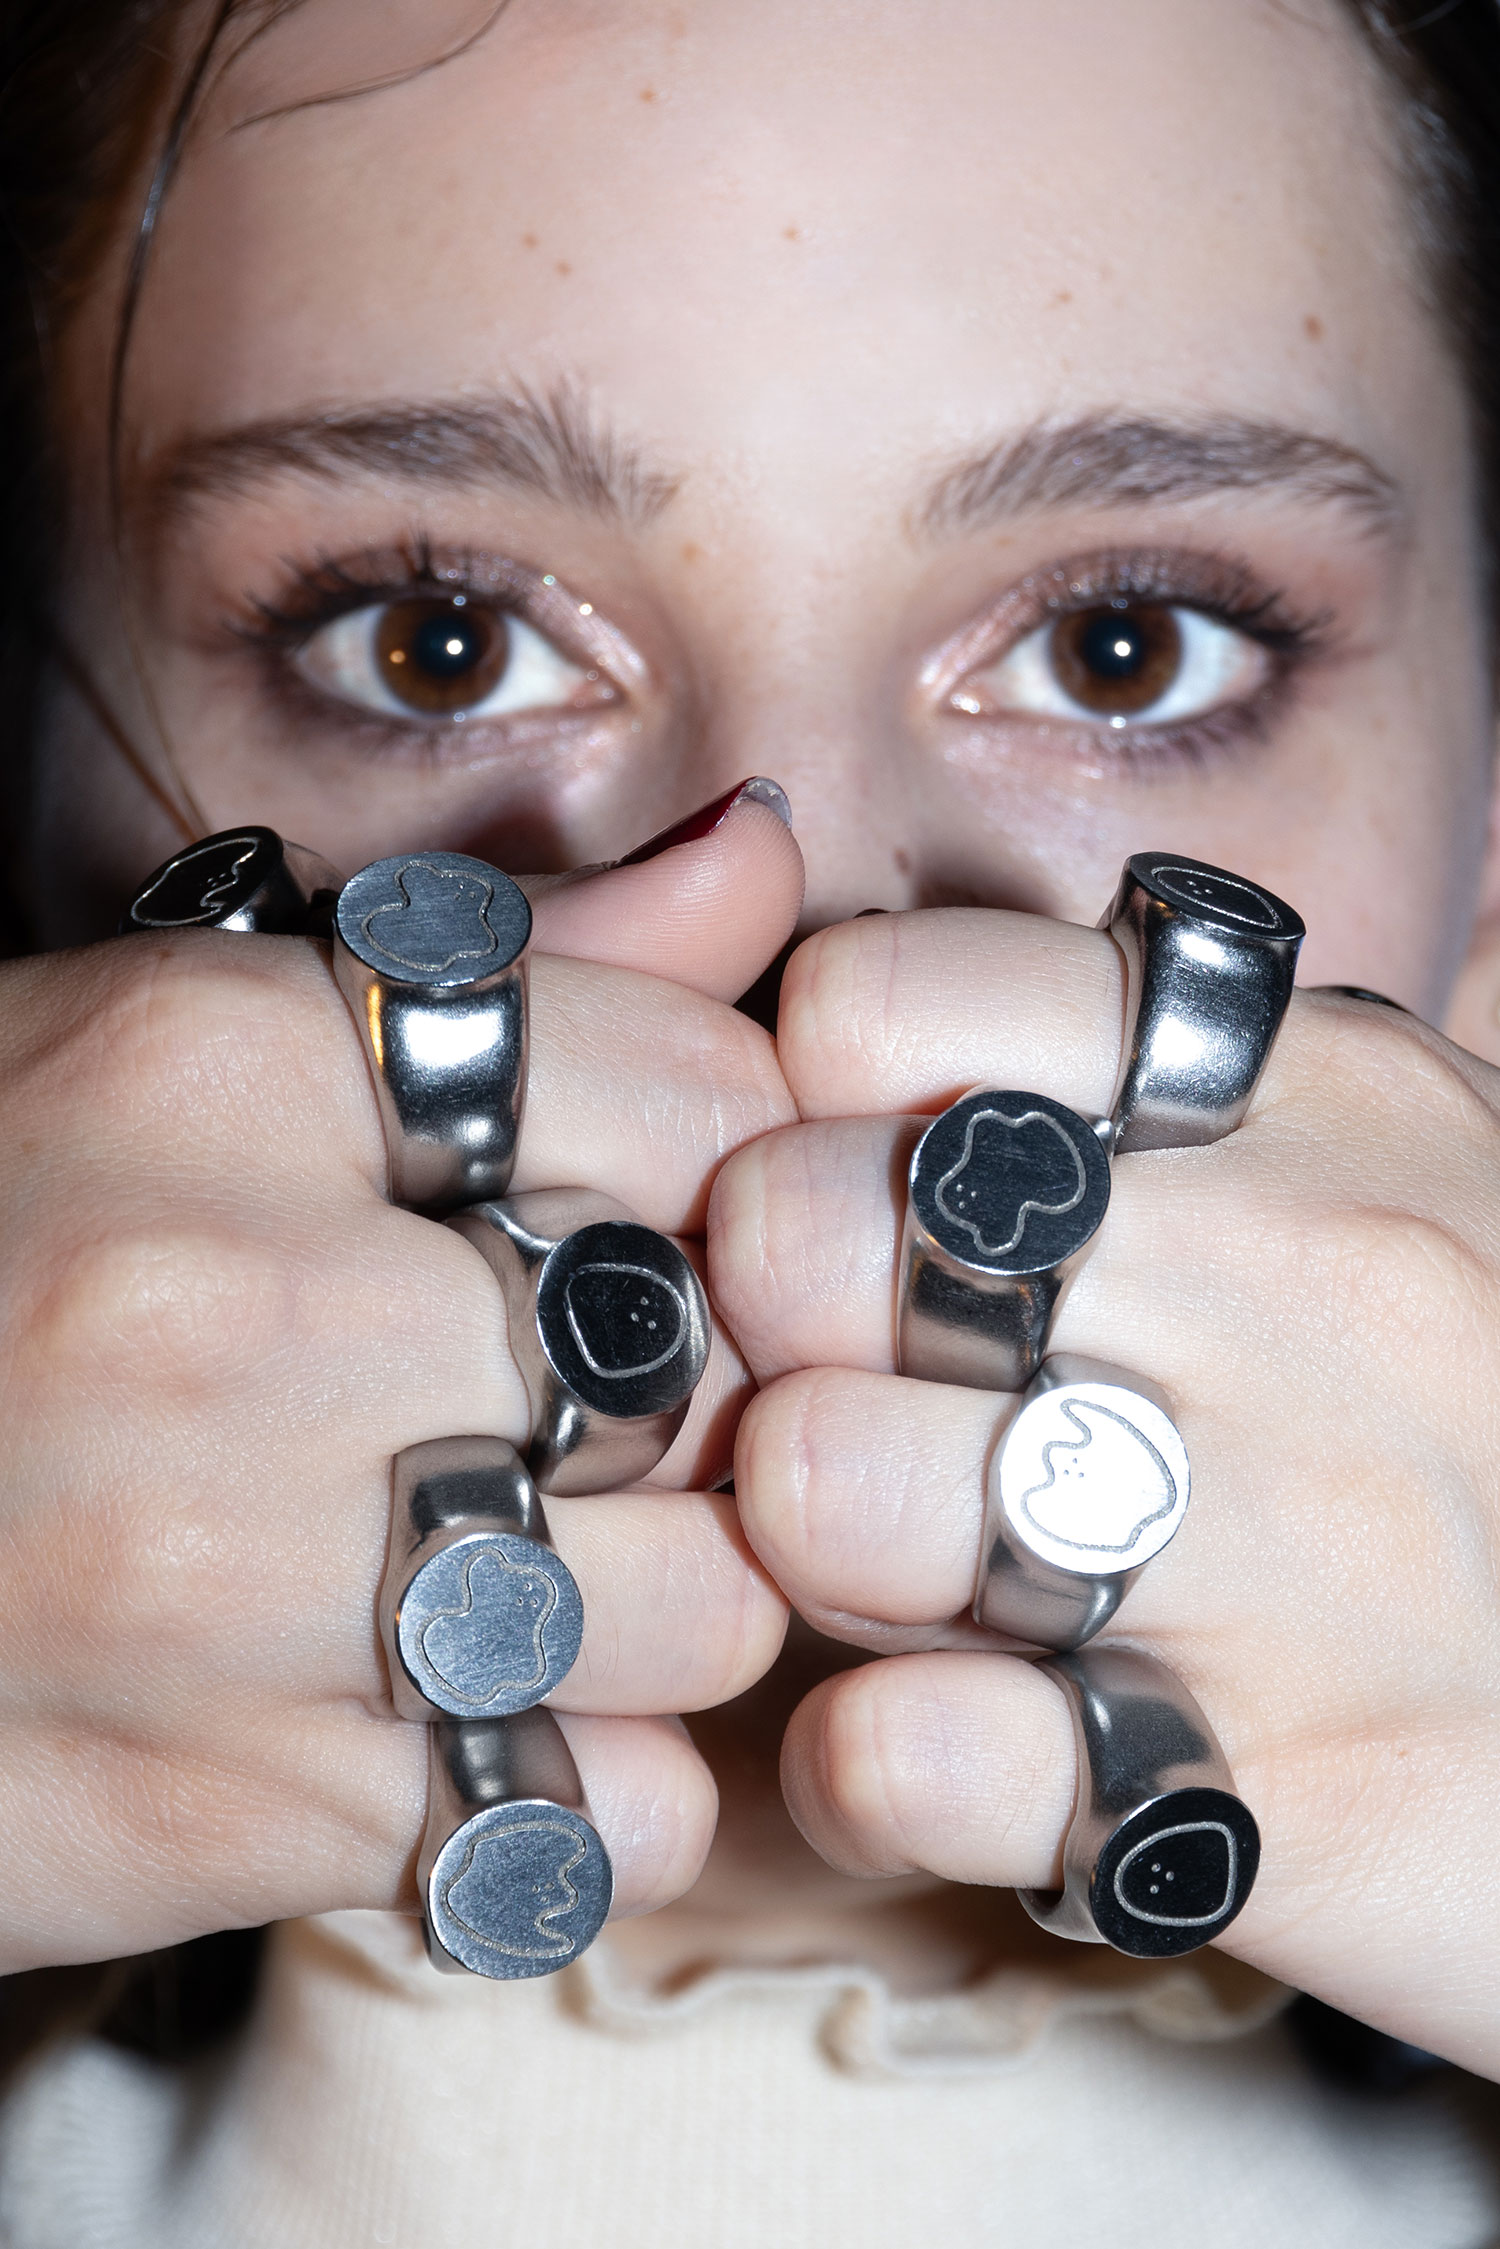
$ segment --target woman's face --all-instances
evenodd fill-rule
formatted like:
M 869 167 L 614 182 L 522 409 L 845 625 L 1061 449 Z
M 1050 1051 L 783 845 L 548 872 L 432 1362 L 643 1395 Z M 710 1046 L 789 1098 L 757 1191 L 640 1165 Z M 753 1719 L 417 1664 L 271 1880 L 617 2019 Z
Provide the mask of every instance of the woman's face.
M 809 866 L 808 926 L 874 907 L 981 901 L 1094 920 L 1130 850 L 1176 848 L 1268 880 L 1310 922 L 1306 975 L 1375 985 L 1435 1013 L 1463 953 L 1482 884 L 1493 730 L 1462 393 L 1419 285 L 1380 85 L 1335 0 L 871 0 L 854 11 L 791 0 L 515 0 L 469 52 L 380 91 L 246 124 L 257 112 L 415 67 L 474 27 L 479 0 L 308 0 L 232 68 L 211 99 L 165 214 L 130 365 L 125 462 L 130 633 L 123 631 L 103 516 L 102 384 L 114 307 L 102 289 L 66 360 L 79 501 L 63 633 L 131 730 L 152 741 L 129 644 L 207 825 L 262 819 L 346 865 L 439 839 L 524 871 L 610 857 L 752 771 L 784 782 Z M 116 895 L 177 840 L 77 692 L 59 687 L 50 709 L 36 839 L 49 937 L 81 933 L 76 869 Z

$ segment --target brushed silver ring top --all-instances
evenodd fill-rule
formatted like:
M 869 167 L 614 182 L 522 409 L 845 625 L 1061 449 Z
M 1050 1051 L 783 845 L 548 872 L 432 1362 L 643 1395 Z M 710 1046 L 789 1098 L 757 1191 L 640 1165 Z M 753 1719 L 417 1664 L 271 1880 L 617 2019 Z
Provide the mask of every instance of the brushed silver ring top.
M 1254 1817 L 1237 1793 L 1225 1757 L 1197 1701 L 1165 1665 L 1134 1646 L 1104 1645 L 1049 1659 L 1039 1666 L 1063 1688 L 1073 1721 L 1079 1765 L 1075 1809 L 1063 1847 L 1063 1887 L 1060 1891 L 1019 1890 L 1020 1901 L 1034 1920 L 1055 1934 L 1078 1941 L 1104 1943 L 1134 1958 L 1178 1958 L 1218 1939 L 1247 1903 L 1260 1865 L 1261 1839 Z
M 551 1712 L 535 1708 L 517 1716 L 490 1720 L 441 1719 L 429 1728 L 429 1811 L 417 1869 L 429 1959 L 444 1972 L 477 1974 L 493 1980 L 521 1980 L 557 1972 L 581 1956 L 598 1935 L 612 1903 L 613 1875 L 607 1851 L 588 1817 L 577 1767 Z
M 1101 924 L 1119 945 L 1125 968 L 1125 1024 L 1121 1063 L 1110 1119 L 1114 1153 L 1208 1144 L 1232 1132 L 1243 1118 L 1288 1006 L 1305 924 L 1287 903 L 1245 878 L 1180 855 L 1161 851 L 1136 854 L 1126 862 L 1117 893 Z
M 340 941 L 376 978 L 426 992 L 477 992 L 506 973 L 520 958 L 531 937 L 532 919 L 529 903 L 517 885 L 497 868 L 459 853 L 433 852 L 393 856 L 368 865 L 343 887 L 334 916 Z
M 204 838 L 184 847 L 156 868 L 136 892 L 121 920 L 121 934 L 210 927 L 232 933 L 326 934 L 342 878 L 326 861 L 303 847 L 288 843 L 268 827 L 249 824 Z

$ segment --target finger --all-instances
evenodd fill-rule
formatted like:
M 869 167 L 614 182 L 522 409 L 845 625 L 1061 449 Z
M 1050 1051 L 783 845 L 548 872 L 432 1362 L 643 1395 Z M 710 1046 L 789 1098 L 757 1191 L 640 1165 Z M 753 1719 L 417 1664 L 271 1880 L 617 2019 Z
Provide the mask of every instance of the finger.
M 921 1125 L 910 1119 L 857 1117 L 780 1129 L 741 1149 L 726 1162 L 715 1181 L 708 1211 L 708 1271 L 712 1297 L 759 1382 L 798 1367 L 832 1365 L 892 1372 L 896 1363 L 895 1280 L 907 1165 Z
M 771 1667 L 785 1635 L 787 1602 L 748 1550 L 733 1499 L 697 1494 L 634 1494 L 547 1503 L 556 1547 L 576 1578 L 583 1599 L 585 1626 L 579 1661 L 550 1699 L 558 1711 L 622 1714 L 677 1713 L 709 1707 L 747 1690 Z
M 858 1626 L 938 1627 L 966 1613 L 973 1598 L 980 1544 L 985 1470 L 998 1431 L 1013 1410 L 1011 1402 L 991 1395 L 868 1373 L 823 1368 L 786 1376 L 756 1396 L 741 1423 L 735 1457 L 735 1490 L 746 1539 L 799 1614 L 830 1636 L 872 1641 Z
M 1061 1690 L 1024 1660 L 997 1654 L 901 1654 L 826 1679 L 797 1707 L 785 1735 L 781 1765 L 783 1790 L 793 1817 L 811 1846 L 840 1871 L 863 1876 L 892 1876 L 922 1869 L 962 1883 L 1047 1887 L 1059 1880 L 1060 1847 L 1073 1807 L 1077 1770 L 1071 1722 Z
M 868 917 L 819 931 L 794 952 L 782 984 L 777 1038 L 784 1072 L 804 1118 L 938 1110 L 978 1083 L 1045 1092 L 1089 1116 L 1103 1112 L 1112 1099 L 1123 1036 L 1124 981 L 1121 954 L 1108 934 L 1034 916 L 987 909 L 946 909 Z
M 706 996 L 732 1001 L 748 988 L 793 933 L 802 902 L 805 870 L 781 792 L 772 783 L 743 783 L 709 832 L 675 844 L 665 840 L 645 862 L 588 870 L 554 884 L 522 885 L 534 891 L 535 945 L 540 952 L 574 956 L 677 981 Z
M 347 1907 L 413 1908 L 415 1863 L 427 1799 L 427 1730 L 353 1709 L 285 1709 L 275 1726 L 259 1704 L 235 1728 L 219 1708 L 197 1737 L 180 1727 L 166 1748 L 125 1729 L 108 1746 L 21 1728 L 6 1739 L 0 1813 L 29 1878 L 7 1918 L 6 1969 L 112 1957 L 138 1943 L 143 1927 L 163 1946 L 214 1928 L 249 1926 Z M 561 1720 L 596 1825 L 614 1864 L 616 1915 L 640 1914 L 668 1903 L 696 1880 L 712 1837 L 718 1801 L 711 1774 L 679 1723 L 668 1718 L 565 1717 Z

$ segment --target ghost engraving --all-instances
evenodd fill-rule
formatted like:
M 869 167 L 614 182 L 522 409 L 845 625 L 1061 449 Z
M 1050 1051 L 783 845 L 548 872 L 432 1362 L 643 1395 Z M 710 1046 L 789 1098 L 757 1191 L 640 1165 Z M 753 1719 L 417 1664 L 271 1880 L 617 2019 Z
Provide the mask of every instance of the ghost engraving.
M 1166 865 L 1153 870 L 1153 883 L 1166 895 L 1191 909 L 1200 908 L 1246 927 L 1268 933 L 1278 932 L 1283 924 L 1276 909 L 1259 889 L 1246 881 L 1218 871 L 1179 865 Z
M 462 1607 L 437 1612 L 420 1634 L 420 1647 L 433 1672 L 458 1697 L 477 1705 L 542 1685 L 548 1669 L 543 1632 L 558 1603 L 557 1584 L 540 1566 L 519 1563 L 493 1547 L 483 1547 L 469 1558 L 462 1574 Z
M 587 1855 L 587 1838 L 561 1815 L 527 1815 L 504 1828 L 490 1828 L 469 1843 L 457 1872 L 441 1891 L 442 1903 L 455 1923 L 481 1944 L 515 1959 L 558 1962 L 577 1950 L 577 1937 L 559 1926 L 579 1905 L 579 1892 L 570 1877 Z
M 1080 1153 L 1062 1125 L 1044 1112 L 1030 1108 L 1014 1118 L 986 1108 L 969 1117 L 960 1159 L 939 1179 L 934 1196 L 937 1209 L 952 1224 L 969 1235 L 986 1258 L 1002 1257 L 1018 1249 L 1032 1215 L 1061 1216 L 1078 1207 L 1087 1192 L 1087 1176 Z
M 132 920 L 150 927 L 172 927 L 212 920 L 221 907 L 238 890 L 242 871 L 254 858 L 258 845 L 254 836 L 235 836 L 192 847 L 175 857 L 137 898 L 131 909 Z
M 1041 1450 L 1042 1479 L 1020 1494 L 1019 1509 L 1054 1542 L 1127 1556 L 1149 1526 L 1171 1512 L 1177 1502 L 1176 1484 L 1165 1460 L 1143 1431 L 1123 1414 L 1090 1399 L 1044 1399 L 1026 1410 L 1032 1414 L 1051 1405 L 1072 1431 L 1046 1441 Z
M 403 968 L 434 976 L 465 960 L 481 960 L 497 953 L 501 943 L 487 916 L 494 897 L 494 884 L 470 872 L 413 859 L 396 873 L 393 883 L 401 898 L 370 910 L 359 926 L 370 948 Z
M 678 1288 L 649 1267 L 611 1261 L 582 1264 L 567 1280 L 564 1292 L 565 1316 L 578 1349 L 591 1373 L 610 1381 L 642 1377 L 664 1367 L 680 1350 L 689 1330 L 689 1311 Z
M 1119 1861 L 1113 1884 L 1116 1901 L 1133 1919 L 1165 1927 L 1192 1927 L 1215 1922 L 1230 1912 L 1235 1902 L 1238 1873 L 1238 1846 L 1232 1830 L 1222 1822 L 1202 1821 L 1172 1827 L 1138 1844 Z

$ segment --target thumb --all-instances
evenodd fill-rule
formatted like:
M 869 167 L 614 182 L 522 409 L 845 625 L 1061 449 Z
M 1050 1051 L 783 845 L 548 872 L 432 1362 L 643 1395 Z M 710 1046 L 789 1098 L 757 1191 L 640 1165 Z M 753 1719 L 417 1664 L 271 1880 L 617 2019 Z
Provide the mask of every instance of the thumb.
M 754 777 L 659 835 L 619 862 L 554 878 L 527 878 L 521 882 L 533 905 L 537 950 L 642 971 L 725 1001 L 734 1001 L 757 979 L 793 933 L 803 900 L 804 870 L 785 794 L 775 782 Z

